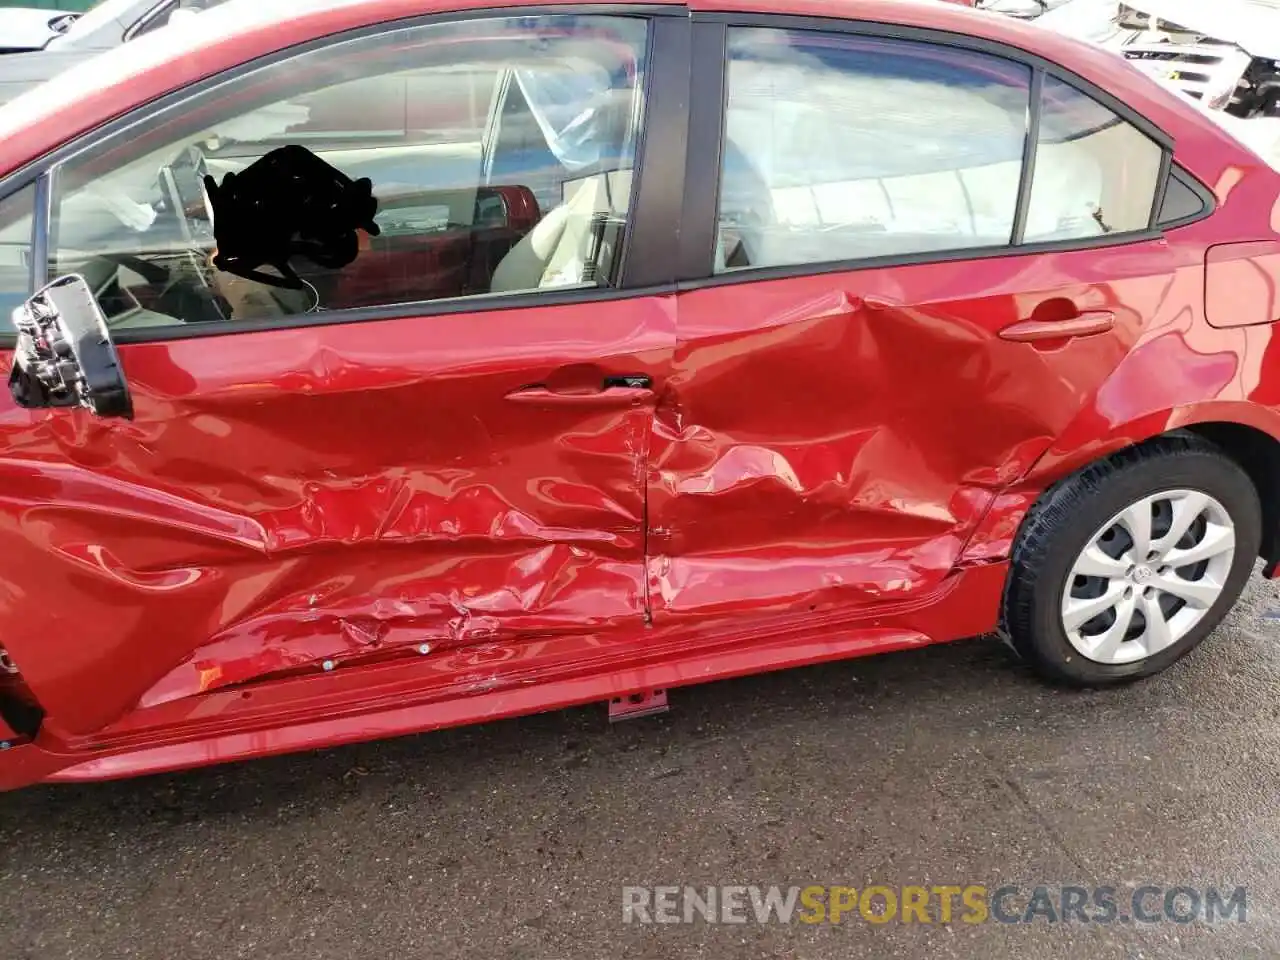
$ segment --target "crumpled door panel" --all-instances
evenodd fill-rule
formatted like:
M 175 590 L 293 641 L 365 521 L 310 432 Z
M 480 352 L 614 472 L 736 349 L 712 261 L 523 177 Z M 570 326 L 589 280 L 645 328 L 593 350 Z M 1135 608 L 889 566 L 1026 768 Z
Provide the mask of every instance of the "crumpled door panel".
M 1159 317 L 1171 279 L 1170 254 L 1162 241 L 1110 251 L 1105 264 L 1091 251 L 864 270 L 705 288 L 682 294 L 674 372 L 658 412 L 650 492 L 650 600 L 655 620 L 710 611 L 802 611 L 823 606 L 909 599 L 939 585 L 998 492 L 1029 469 L 1120 362 L 1146 318 Z M 1114 314 L 1110 332 L 1073 339 L 1011 342 L 999 332 L 1029 319 L 1065 316 L 1070 308 Z
M 0 637 L 53 722 L 70 734 L 97 731 L 139 703 L 152 704 L 284 672 L 439 649 L 640 622 L 644 613 L 644 471 L 654 406 L 642 398 L 624 405 L 513 403 L 507 395 L 570 369 L 601 376 L 664 375 L 675 337 L 672 299 L 644 299 L 325 326 L 120 347 L 137 414 L 134 422 L 96 420 L 81 410 L 28 411 L 0 401 L 0 558 Z

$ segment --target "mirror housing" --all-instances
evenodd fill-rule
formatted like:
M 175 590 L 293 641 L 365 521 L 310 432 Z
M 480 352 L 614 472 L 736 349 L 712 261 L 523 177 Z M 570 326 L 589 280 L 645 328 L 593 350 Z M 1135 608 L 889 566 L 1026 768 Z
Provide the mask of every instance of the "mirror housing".
M 132 401 L 105 318 L 83 276 L 67 275 L 52 281 L 13 312 L 13 323 L 18 332 L 10 381 L 11 394 L 18 404 L 26 408 L 83 407 L 97 416 L 133 418 Z
M 49 20 L 47 25 L 50 31 L 57 35 L 65 34 L 70 28 L 80 17 L 80 13 L 68 12 L 56 16 Z

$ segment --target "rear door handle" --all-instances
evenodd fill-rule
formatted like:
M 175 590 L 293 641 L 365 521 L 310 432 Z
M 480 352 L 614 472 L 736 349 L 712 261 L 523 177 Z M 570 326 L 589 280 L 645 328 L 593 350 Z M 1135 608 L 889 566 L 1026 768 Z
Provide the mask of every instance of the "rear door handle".
M 652 379 L 645 374 L 605 378 L 598 390 L 554 390 L 538 383 L 507 393 L 506 399 L 514 402 L 538 406 L 575 406 L 616 407 L 640 403 L 653 396 Z
M 1064 320 L 1047 321 L 1023 320 L 1001 330 L 998 335 L 1003 339 L 1018 342 L 1031 342 L 1088 336 L 1103 333 L 1113 329 L 1115 322 L 1115 313 L 1107 310 L 1082 311 L 1075 316 Z

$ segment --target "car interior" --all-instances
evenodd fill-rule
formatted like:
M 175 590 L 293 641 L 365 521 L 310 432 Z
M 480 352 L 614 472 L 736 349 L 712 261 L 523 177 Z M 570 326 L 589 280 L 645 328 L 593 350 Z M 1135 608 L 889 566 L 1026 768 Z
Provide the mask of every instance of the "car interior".
M 552 287 L 609 285 L 614 280 L 625 228 L 639 109 L 638 64 L 618 62 L 618 47 L 600 43 L 584 64 L 578 54 L 525 65 L 507 60 L 382 74 L 301 92 L 159 146 L 120 165 L 102 156 L 61 191 L 54 241 L 56 274 L 79 273 L 87 279 L 114 330 L 262 318 L 483 295 L 507 295 Z M 302 281 L 299 288 L 251 280 L 213 266 L 219 242 L 205 177 L 221 183 L 230 174 L 241 174 L 272 148 L 298 144 L 350 179 L 369 178 L 377 201 L 376 232 L 359 230 L 355 260 L 335 269 L 296 258 L 288 264 Z M 528 99 L 530 70 L 540 74 L 593 70 L 599 78 L 572 107 L 574 122 L 590 129 L 592 158 L 564 163 L 553 148 L 555 131 Z M 610 81 L 621 71 L 633 78 L 622 88 Z M 418 100 L 425 85 L 436 95 Z
M 911 110 L 896 110 L 891 98 L 897 80 L 869 73 L 835 72 L 797 58 L 801 66 L 754 61 L 731 64 L 721 195 L 721 227 L 715 271 L 795 264 L 861 260 L 938 251 L 1007 246 L 1011 239 L 1023 159 L 1027 87 L 993 85 L 981 88 L 916 81 L 896 92 L 911 97 Z M 1048 82 L 1024 236 L 1026 243 L 1083 238 L 1148 224 L 1160 162 L 1160 148 L 1113 113 L 1063 84 Z M 791 97 L 786 91 L 796 83 L 812 95 Z M 775 134 L 764 138 L 758 131 L 772 128 Z

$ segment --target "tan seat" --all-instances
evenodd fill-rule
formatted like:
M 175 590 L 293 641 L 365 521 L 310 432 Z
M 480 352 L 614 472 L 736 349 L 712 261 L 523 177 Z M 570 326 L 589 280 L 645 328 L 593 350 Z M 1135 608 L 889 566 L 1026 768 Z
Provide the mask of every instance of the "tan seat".
M 578 184 L 571 184 L 571 194 L 567 201 L 554 208 L 502 258 L 494 272 L 489 292 L 505 293 L 581 283 L 591 246 L 593 216 L 602 213 L 625 217 L 631 186 L 631 170 L 622 170 L 588 177 Z

